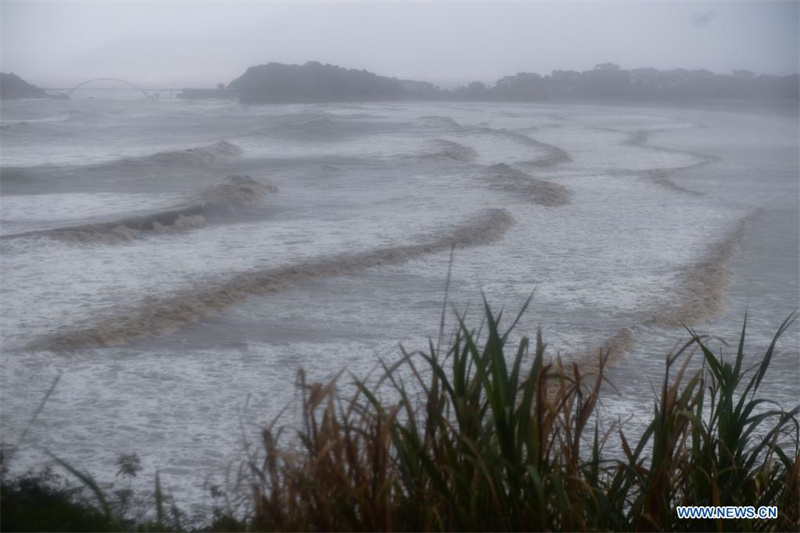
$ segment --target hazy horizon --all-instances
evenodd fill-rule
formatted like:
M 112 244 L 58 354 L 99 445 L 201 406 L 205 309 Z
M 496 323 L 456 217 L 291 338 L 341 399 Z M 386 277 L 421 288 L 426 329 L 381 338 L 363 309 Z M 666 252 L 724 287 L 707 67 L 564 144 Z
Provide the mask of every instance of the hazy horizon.
M 95 77 L 117 77 L 138 83 L 179 86 L 227 84 L 251 66 L 270 62 L 295 63 L 318 61 L 404 79 L 417 79 L 449 87 L 477 80 L 491 83 L 504 76 L 527 71 L 547 75 L 553 70 L 591 70 L 596 64 L 612 62 L 626 69 L 653 67 L 664 71 L 676 68 L 705 69 L 724 74 L 740 69 L 762 74 L 786 75 L 798 73 L 798 2 L 536 2 L 518 3 L 424 2 L 420 3 L 266 2 L 36 2 L 4 1 L 2 7 L 2 72 L 12 72 L 41 87 L 77 83 Z

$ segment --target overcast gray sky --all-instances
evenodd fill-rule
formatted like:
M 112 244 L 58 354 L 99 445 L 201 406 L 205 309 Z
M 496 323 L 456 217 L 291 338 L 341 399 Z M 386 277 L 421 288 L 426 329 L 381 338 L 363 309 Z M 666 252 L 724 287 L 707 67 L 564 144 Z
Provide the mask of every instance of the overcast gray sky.
M 299 63 L 315 60 L 402 78 L 421 79 L 448 86 L 473 80 L 492 82 L 505 75 L 524 71 L 548 74 L 554 69 L 589 70 L 599 63 L 614 62 L 625 68 L 704 68 L 726 74 L 737 68 L 778 75 L 798 73 L 798 0 L 778 2 L 652 2 L 648 1 L 522 2 L 282 2 L 116 1 L 52 2 L 3 0 L 0 4 L 2 31 L 2 68 L 41 86 L 75 83 L 94 77 L 121 77 L 134 82 L 180 86 L 225 83 L 239 76 L 248 66 L 270 62 Z

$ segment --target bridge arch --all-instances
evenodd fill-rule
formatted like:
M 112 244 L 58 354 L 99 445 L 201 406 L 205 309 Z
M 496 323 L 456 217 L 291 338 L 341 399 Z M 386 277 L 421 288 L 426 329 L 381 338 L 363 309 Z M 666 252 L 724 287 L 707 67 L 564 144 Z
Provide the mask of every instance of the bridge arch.
M 85 81 L 77 85 L 71 89 L 67 91 L 66 95 L 70 97 L 73 92 L 82 87 L 89 84 L 100 81 L 110 81 L 122 83 L 127 85 L 139 91 L 147 98 L 152 98 L 153 95 L 148 94 L 145 90 L 133 83 L 128 81 L 116 78 L 111 78 L 105 77 L 103 78 L 96 78 Z

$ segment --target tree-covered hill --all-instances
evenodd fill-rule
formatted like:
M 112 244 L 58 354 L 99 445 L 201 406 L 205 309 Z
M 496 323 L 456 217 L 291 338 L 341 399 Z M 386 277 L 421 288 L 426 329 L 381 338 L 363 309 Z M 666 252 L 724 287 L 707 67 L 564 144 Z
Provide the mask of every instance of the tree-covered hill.
M 273 63 L 251 67 L 240 77 L 230 83 L 228 88 L 238 91 L 242 103 L 327 102 L 404 99 L 436 91 L 434 85 L 421 82 L 404 81 L 374 74 L 365 70 L 347 69 L 317 62 L 308 62 L 303 65 L 289 65 Z

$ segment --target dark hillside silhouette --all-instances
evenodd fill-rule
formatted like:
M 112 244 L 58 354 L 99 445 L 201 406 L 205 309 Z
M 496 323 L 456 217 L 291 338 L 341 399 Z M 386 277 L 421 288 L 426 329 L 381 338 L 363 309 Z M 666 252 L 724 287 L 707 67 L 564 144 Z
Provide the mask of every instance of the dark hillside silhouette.
M 28 83 L 18 76 L 12 73 L 0 73 L 0 99 L 38 98 L 47 98 L 46 92 L 40 88 Z
M 329 102 L 400 99 L 437 92 L 433 85 L 423 82 L 405 81 L 377 75 L 365 70 L 346 69 L 341 67 L 313 62 L 308 62 L 303 65 L 289 65 L 274 63 L 251 67 L 240 77 L 230 83 L 228 88 L 238 91 L 242 102 L 247 103 L 321 102 Z
M 798 100 L 798 75 L 785 76 L 757 75 L 748 71 L 738 70 L 729 75 L 716 74 L 707 70 L 676 69 L 668 71 L 661 71 L 651 68 L 624 70 L 614 63 L 598 64 L 593 70 L 581 72 L 556 70 L 549 77 L 530 73 L 520 73 L 500 79 L 484 96 L 489 99 L 508 100 L 588 99 L 609 100 L 680 102 L 722 99 L 760 101 Z M 456 91 L 457 94 L 471 95 L 470 86 Z
M 249 68 L 246 73 L 229 84 L 228 88 L 237 91 L 243 103 L 287 103 L 386 100 L 408 100 L 539 101 L 616 101 L 682 103 L 718 100 L 764 102 L 797 102 L 800 76 L 757 75 L 740 69 L 729 75 L 717 74 L 707 70 L 676 69 L 665 71 L 649 68 L 626 70 L 613 63 L 598 64 L 594 69 L 582 72 L 557 70 L 548 75 L 524 72 L 501 78 L 492 86 L 476 81 L 450 91 L 440 89 L 429 83 L 385 77 L 363 70 L 348 69 L 310 61 L 303 65 L 266 64 Z

